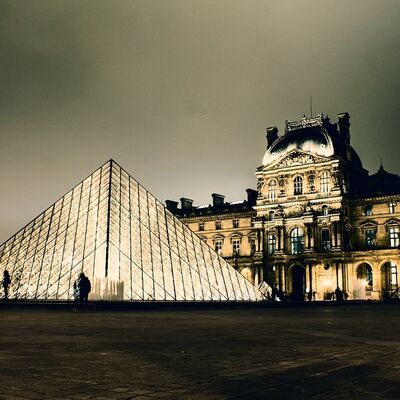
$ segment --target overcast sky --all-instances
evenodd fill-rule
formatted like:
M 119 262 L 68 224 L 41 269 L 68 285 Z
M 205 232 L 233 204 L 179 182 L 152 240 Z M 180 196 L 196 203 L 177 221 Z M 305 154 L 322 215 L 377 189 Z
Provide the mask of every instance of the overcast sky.
M 309 112 L 309 94 L 313 97 L 314 113 L 323 112 L 336 121 L 336 114 L 345 111 L 350 112 L 352 143 L 367 169 L 375 173 L 381 156 L 386 170 L 400 174 L 398 149 L 400 90 L 400 1 L 378 0 L 294 1 L 270 0 L 214 0 L 72 1 L 0 0 L 0 176 L 2 187 L 0 202 L 0 243 L 5 240 L 108 159 L 113 158 L 162 201 L 184 196 L 194 199 L 196 205 L 209 204 L 213 192 L 225 194 L 227 202 L 245 199 L 245 188 L 256 186 L 254 171 L 261 163 L 265 149 L 265 128 L 276 124 L 282 133 L 285 119 L 294 120 Z

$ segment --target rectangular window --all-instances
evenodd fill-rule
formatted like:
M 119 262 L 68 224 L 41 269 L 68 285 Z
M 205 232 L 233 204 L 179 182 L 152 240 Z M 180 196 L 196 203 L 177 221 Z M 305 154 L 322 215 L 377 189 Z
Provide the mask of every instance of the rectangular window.
M 373 215 L 372 208 L 372 207 L 373 206 L 369 205 L 365 207 L 365 214 L 366 216 L 370 216 Z
M 394 202 L 392 202 L 388 204 L 389 209 L 389 213 L 392 214 L 396 212 L 396 203 Z
M 398 283 L 397 267 L 395 263 L 394 262 L 390 262 L 390 282 L 393 290 L 394 289 L 397 287 Z
M 215 243 L 215 251 L 219 254 L 221 254 L 222 250 L 222 246 L 223 244 L 222 240 L 216 240 Z
M 398 247 L 400 243 L 399 236 L 399 227 L 397 226 L 393 227 L 389 227 L 389 237 L 390 247 L 395 248 L 393 247 Z
M 233 219 L 233 228 L 238 228 L 239 226 L 239 219 Z
M 367 248 L 371 248 L 375 247 L 376 243 L 376 231 L 374 230 L 366 230 L 365 232 L 366 242 L 366 246 Z
M 240 243 L 240 239 L 233 239 L 232 241 L 233 251 L 233 255 L 239 255 Z
M 330 233 L 329 229 L 323 229 L 321 232 L 322 246 L 322 250 L 325 251 L 329 251 L 331 246 L 330 237 Z
M 274 234 L 269 234 L 268 237 L 268 254 L 274 254 L 276 250 L 276 240 L 277 242 L 276 235 Z
M 221 221 L 215 221 L 215 229 L 217 230 L 221 229 Z
M 198 225 L 198 230 L 200 231 L 204 231 L 204 222 L 200 222 Z

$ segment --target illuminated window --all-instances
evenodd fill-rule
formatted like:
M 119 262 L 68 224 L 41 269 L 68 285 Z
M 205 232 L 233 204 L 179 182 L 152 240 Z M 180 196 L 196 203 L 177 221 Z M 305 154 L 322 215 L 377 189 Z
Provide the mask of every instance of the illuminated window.
M 275 234 L 269 234 L 268 237 L 268 254 L 274 254 L 276 249 L 276 243 L 277 239 Z
M 239 226 L 239 219 L 233 219 L 233 228 L 238 228 Z
M 232 241 L 233 251 L 233 255 L 239 255 L 240 245 L 240 239 L 233 239 Z
M 397 287 L 398 283 L 397 265 L 393 262 L 391 260 L 390 265 L 390 283 L 392 287 L 393 288 Z
M 323 229 L 321 232 L 322 250 L 325 251 L 329 251 L 331 246 L 330 237 L 330 233 L 329 229 Z
M 366 216 L 370 216 L 373 215 L 372 206 L 373 205 L 369 205 L 365 207 L 365 214 Z
M 398 247 L 400 243 L 399 236 L 399 227 L 397 226 L 393 227 L 389 227 L 389 241 L 390 247 Z
M 217 230 L 221 229 L 221 221 L 215 221 L 215 229 Z
M 271 200 L 276 198 L 277 196 L 277 184 L 276 180 L 273 179 L 269 181 L 268 186 L 268 198 L 271 199 Z
M 301 195 L 303 192 L 303 181 L 301 176 L 296 176 L 294 179 L 294 195 Z
M 219 239 L 214 242 L 215 247 L 215 251 L 219 254 L 221 254 L 222 250 L 223 241 L 220 239 Z
M 297 227 L 291 231 L 291 253 L 294 254 L 299 254 L 303 252 L 304 246 L 304 240 L 303 231 L 301 228 Z
M 330 176 L 328 171 L 324 171 L 321 175 L 320 180 L 321 188 L 321 192 L 324 193 L 328 193 L 329 191 L 329 184 Z
M 389 213 L 392 214 L 396 212 L 396 203 L 394 202 L 390 202 L 388 205 L 389 209 Z
M 366 247 L 371 248 L 375 247 L 376 243 L 376 230 L 373 229 L 369 229 L 365 231 Z
M 204 231 L 204 222 L 200 222 L 198 225 L 198 230 L 200 231 Z

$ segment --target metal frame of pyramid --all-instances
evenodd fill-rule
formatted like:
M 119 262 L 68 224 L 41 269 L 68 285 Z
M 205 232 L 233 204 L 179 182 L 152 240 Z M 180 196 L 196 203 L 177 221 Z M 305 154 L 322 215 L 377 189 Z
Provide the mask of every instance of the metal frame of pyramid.
M 82 270 L 92 282 L 91 298 L 108 300 L 215 301 L 257 300 L 261 298 L 260 292 L 248 281 L 171 213 L 152 195 L 114 161 L 110 160 L 76 186 L 13 236 L 0 246 L 0 273 L 8 269 L 12 280 L 9 292 L 10 298 L 25 299 L 73 299 L 73 282 Z

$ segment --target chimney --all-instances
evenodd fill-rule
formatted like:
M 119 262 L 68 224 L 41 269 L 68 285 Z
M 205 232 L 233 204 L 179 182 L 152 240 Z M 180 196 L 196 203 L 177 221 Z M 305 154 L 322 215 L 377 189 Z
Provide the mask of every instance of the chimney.
M 170 200 L 166 200 L 165 203 L 166 203 L 166 207 L 171 213 L 176 214 L 178 205 L 178 202 Z
M 273 126 L 275 127 L 270 127 L 266 128 L 266 132 L 267 132 L 266 136 L 267 140 L 267 149 L 271 147 L 273 143 L 277 140 L 278 136 L 278 131 L 277 127 Z
M 339 131 L 340 135 L 343 139 L 346 144 L 350 144 L 350 121 L 349 123 L 350 115 L 346 112 L 338 114 L 338 119 Z
M 189 211 L 192 209 L 193 200 L 186 198 L 182 198 L 184 197 L 180 198 L 181 203 L 181 207 L 182 211 L 188 212 Z
M 247 200 L 248 204 L 252 206 L 256 204 L 256 200 L 258 196 L 258 192 L 255 190 L 248 188 L 247 190 L 246 188 L 247 196 Z
M 226 196 L 214 193 L 212 194 L 213 202 L 213 207 L 222 207 L 224 204 L 224 199 L 225 197 Z

